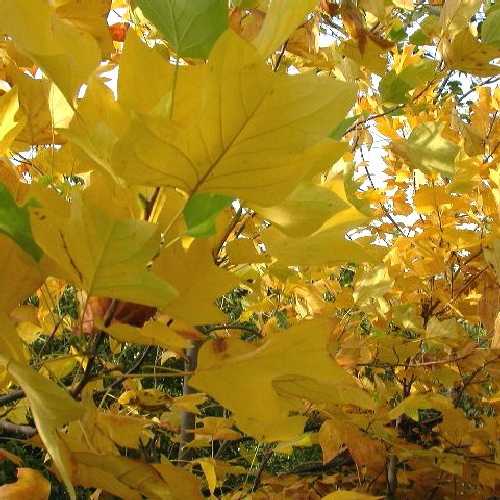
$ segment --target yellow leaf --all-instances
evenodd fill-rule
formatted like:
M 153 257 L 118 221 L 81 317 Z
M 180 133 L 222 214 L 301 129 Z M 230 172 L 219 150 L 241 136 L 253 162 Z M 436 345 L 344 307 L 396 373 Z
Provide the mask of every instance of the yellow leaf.
M 215 300 L 224 293 L 229 291 L 236 287 L 240 281 L 236 276 L 229 272 L 216 266 L 213 261 L 211 247 L 206 239 L 198 239 L 193 241 L 186 252 L 181 243 L 173 244 L 163 250 L 154 265 L 154 271 L 161 277 L 173 285 L 179 292 L 178 297 L 169 303 L 164 311 L 170 315 L 192 324 L 216 323 L 225 320 L 225 315 L 215 306 Z
M 331 419 L 328 419 L 323 422 L 319 431 L 318 440 L 322 450 L 323 461 L 324 465 L 334 459 L 341 451 L 343 443 L 336 428 Z
M 374 300 L 382 297 L 389 292 L 394 284 L 394 280 L 390 276 L 387 267 L 384 265 L 380 265 L 372 268 L 367 268 L 358 274 L 354 286 L 353 297 L 355 302 L 360 305 L 364 305 L 370 303 Z
M 188 347 L 191 345 L 189 338 L 180 334 L 173 329 L 158 321 L 149 321 L 141 328 L 137 328 L 124 323 L 114 322 L 104 330 L 116 340 L 123 342 L 127 342 L 140 345 L 156 345 L 168 349 L 179 351 Z
M 104 56 L 107 56 L 109 52 L 113 49 L 113 46 L 107 23 L 107 17 L 111 7 L 112 0 L 87 0 L 83 3 L 79 0 L 55 0 L 56 12 L 57 16 L 70 23 L 79 30 L 86 32 L 93 36 L 99 44 Z
M 146 437 L 145 427 L 150 423 L 145 419 L 137 417 L 98 410 L 94 406 L 90 396 L 85 403 L 85 413 L 82 419 L 70 423 L 67 432 L 63 438 L 72 453 L 92 451 L 101 454 L 119 455 L 118 446 L 137 449 L 140 445 L 141 437 Z M 86 398 L 85 391 L 82 396 Z
M 0 346 L 0 363 L 6 366 L 7 370 L 25 392 L 30 404 L 30 408 L 39 434 L 48 452 L 51 456 L 72 499 L 76 497 L 71 481 L 70 460 L 68 450 L 59 435 L 61 427 L 71 421 L 79 419 L 83 414 L 83 406 L 71 398 L 68 393 L 54 383 L 42 376 L 26 365 L 22 364 L 8 344 L 8 335 L 3 334 Z M 9 327 L 8 318 L 3 318 L 2 325 L 2 331 Z
M 17 306 L 24 299 L 34 292 L 43 283 L 43 279 L 37 263 L 10 238 L 0 233 L 0 311 L 9 312 Z
M 189 193 L 208 192 L 230 195 L 265 205 L 278 201 L 289 193 L 301 179 L 311 171 L 311 163 L 317 170 L 328 168 L 338 151 L 338 144 L 326 137 L 344 117 L 353 103 L 356 92 L 355 86 L 326 77 L 318 77 L 312 73 L 293 76 L 273 73 L 252 46 L 229 31 L 219 38 L 212 51 L 204 74 L 191 73 L 191 79 L 196 78 L 197 87 L 192 87 L 193 97 L 202 103 L 201 109 L 191 114 L 187 123 L 135 120 L 127 133 L 116 145 L 113 156 L 113 167 L 116 174 L 131 183 L 177 187 Z
M 62 356 L 56 357 L 52 359 L 44 361 L 40 372 L 45 375 L 54 377 L 58 380 L 63 378 L 71 372 L 76 365 L 78 361 L 75 356 L 69 355 L 71 356 Z
M 58 88 L 53 83 L 46 79 L 34 79 L 19 70 L 12 73 L 12 78 L 19 92 L 19 104 L 26 118 L 26 125 L 16 139 L 16 145 L 19 143 L 28 147 L 34 144 L 44 144 L 61 143 L 60 137 L 55 133 L 55 129 L 67 127 L 73 115 L 73 111 Z
M 295 439 L 302 433 L 306 417 L 301 415 L 289 416 L 291 411 L 300 411 L 302 404 L 297 398 L 280 395 L 272 384 L 284 376 L 309 377 L 317 382 L 328 384 L 333 378 L 340 384 L 353 387 L 353 379 L 328 355 L 327 346 L 332 322 L 318 319 L 304 322 L 284 332 L 278 332 L 270 336 L 261 344 L 256 346 L 236 338 L 222 338 L 205 343 L 199 352 L 198 367 L 194 375 L 190 380 L 190 385 L 211 395 L 221 404 L 233 412 L 237 426 L 244 432 L 260 440 L 268 441 L 279 440 L 289 441 Z M 252 404 L 248 405 L 250 399 Z
M 205 435 L 210 436 L 212 440 L 233 440 L 241 438 L 241 434 L 238 432 L 232 429 L 234 423 L 233 419 L 220 417 L 207 417 L 203 418 L 197 419 L 197 423 L 202 423 L 204 427 L 196 427 L 196 435 Z
M 466 27 L 467 27 L 470 19 L 479 8 L 481 4 L 481 0 L 445 0 L 440 15 L 440 22 L 442 30 L 449 35 L 452 35 Z
M 140 438 L 143 433 L 148 421 L 144 419 L 126 415 L 120 415 L 109 412 L 94 411 L 95 417 L 95 423 L 96 427 L 118 445 L 123 447 L 139 449 Z
M 449 346 L 452 348 L 456 348 L 461 346 L 469 340 L 469 336 L 464 329 L 455 318 L 446 319 L 441 321 L 432 316 L 427 325 L 427 330 L 425 334 L 425 338 L 429 343 L 433 344 Z
M 335 443 L 341 443 L 345 444 L 358 467 L 365 467 L 372 472 L 379 473 L 385 469 L 386 465 L 386 450 L 383 444 L 378 440 L 373 438 L 367 433 L 362 431 L 347 418 L 346 414 L 335 414 L 335 418 L 329 420 L 328 431 Z
M 353 378 L 348 381 L 344 378 L 340 384 L 334 382 L 326 383 L 322 383 L 310 377 L 293 375 L 286 375 L 273 380 L 272 385 L 278 395 L 289 398 L 294 398 L 304 399 L 316 404 L 324 403 L 331 405 L 351 405 L 366 409 L 374 409 L 375 405 L 369 394 L 356 385 Z
M 296 0 L 291 3 L 286 0 L 272 0 L 268 10 L 261 30 L 254 41 L 254 45 L 263 56 L 267 56 L 276 50 L 291 36 L 298 26 L 304 22 L 306 14 L 312 11 L 318 3 L 318 0 Z
M 500 312 L 499 312 L 496 317 L 494 326 L 494 330 L 493 337 L 491 343 L 491 348 L 494 349 L 499 349 L 500 351 Z
M 308 432 L 301 435 L 298 439 L 293 441 L 285 442 L 279 444 L 273 449 L 273 453 L 280 453 L 288 455 L 292 455 L 294 447 L 310 447 L 316 444 L 318 444 L 317 433 Z
M 389 412 L 388 416 L 391 420 L 396 418 L 403 414 L 406 414 L 416 421 L 419 421 L 419 409 L 431 409 L 444 410 L 451 409 L 453 405 L 452 405 L 451 400 L 439 394 L 431 393 L 424 394 L 414 393 L 409 396 L 401 403 Z
M 170 286 L 145 268 L 160 247 L 160 236 L 157 225 L 133 219 L 113 219 L 106 212 L 86 202 L 76 193 L 71 204 L 69 217 L 62 217 L 57 213 L 44 208 L 32 209 L 31 220 L 34 237 L 45 253 L 56 261 L 75 284 L 87 291 L 89 295 L 117 298 L 126 301 L 154 306 L 164 306 L 176 293 Z
M 142 407 L 151 410 L 163 408 L 170 405 L 172 401 L 172 397 L 165 392 L 158 389 L 145 389 L 143 390 L 129 390 L 122 393 L 118 399 L 118 403 L 122 405 L 132 405 Z
M 208 398 L 206 394 L 200 393 L 194 393 L 192 394 L 188 394 L 174 398 L 172 401 L 172 406 L 187 412 L 190 412 L 196 414 L 200 414 L 200 411 L 198 407 L 206 402 Z
M 26 125 L 17 136 L 15 144 L 18 148 L 24 147 L 28 148 L 32 145 L 53 143 L 59 144 L 60 140 L 57 134 L 54 134 L 53 122 L 47 100 L 49 90 L 53 85 L 48 79 L 34 79 L 20 71 L 13 74 L 12 78 L 15 83 L 19 93 L 19 104 L 25 116 Z M 61 125 L 65 126 L 66 122 Z
M 0 97 L 0 156 L 6 155 L 12 143 L 23 128 L 26 122 L 26 118 L 23 113 L 19 108 L 18 91 L 16 88 L 12 88 L 11 90 Z
M 374 496 L 367 494 L 361 493 L 353 490 L 349 491 L 345 490 L 340 490 L 323 497 L 323 500 L 373 500 L 385 498 L 382 496 Z
M 2 335 L 1 337 L 2 345 L 0 353 L 2 353 L 10 359 L 21 364 L 26 364 L 27 360 L 26 354 L 25 354 L 22 343 L 11 320 L 3 311 L 0 315 L 0 322 L 2 326 Z
M 341 44 L 340 47 L 341 54 L 346 57 L 365 67 L 369 70 L 379 75 L 383 76 L 387 65 L 387 58 L 386 54 L 387 50 L 378 45 L 369 38 L 365 46 L 362 51 L 358 42 L 351 39 Z
M 45 0 L 1 0 L 0 5 L 0 10 L 2 14 L 0 21 L 0 31 L 9 34 L 20 49 L 32 58 L 42 69 L 47 76 L 54 81 L 69 102 L 72 103 L 81 85 L 85 83 L 93 70 L 97 67 L 100 58 L 97 43 L 89 34 L 78 30 L 70 24 L 60 20 Z
M 147 113 L 153 111 L 158 104 L 165 98 L 170 98 L 170 90 L 172 83 L 173 71 L 170 65 L 156 49 L 147 47 L 138 37 L 133 30 L 129 30 L 122 55 L 120 60 L 118 86 L 118 100 L 121 105 L 140 113 Z M 169 101 L 163 102 L 165 111 L 168 110 Z M 144 81 L 148 82 L 147 91 L 144 91 Z
M 83 100 L 79 104 L 78 110 L 70 124 L 70 128 L 64 131 L 65 135 L 75 144 L 82 148 L 88 156 L 113 176 L 110 166 L 112 150 L 119 137 L 125 133 L 129 124 L 129 118 L 127 114 L 114 99 L 111 89 L 107 87 L 103 81 L 92 77 Z
M 251 239 L 247 239 L 239 238 L 231 241 L 226 245 L 226 250 L 230 263 L 234 265 L 243 264 L 249 264 L 266 262 L 268 259 L 265 255 L 257 253 L 256 247 L 254 243 Z
M 65 136 L 85 151 L 87 155 L 110 174 L 114 176 L 110 166 L 113 148 L 121 135 L 125 133 L 129 123 L 129 116 L 114 99 L 111 89 L 107 87 L 103 81 L 96 78 L 92 78 L 83 99 L 78 107 L 78 111 L 71 122 L 69 129 L 64 131 Z
M 147 464 L 120 456 L 98 455 L 90 453 L 73 453 L 76 464 L 76 470 L 74 476 L 75 483 L 85 487 L 100 488 L 119 497 L 134 500 L 139 500 L 145 496 L 150 498 L 172 500 L 202 500 L 198 481 L 190 472 L 174 466 L 169 463 L 153 464 Z
M 38 470 L 27 468 L 17 468 L 17 474 L 18 478 L 15 483 L 7 484 L 0 487 L 0 497 L 4 500 L 19 500 L 28 498 L 31 500 L 47 500 L 49 497 L 51 488 L 50 484 Z
M 441 50 L 444 60 L 450 68 L 483 77 L 494 76 L 500 73 L 500 66 L 492 64 L 489 62 L 500 57 L 500 49 L 490 45 L 479 42 L 472 34 L 468 28 L 466 28 L 455 35 L 444 38 L 441 45 Z
M 200 464 L 202 468 L 204 474 L 211 494 L 213 495 L 217 484 L 217 480 L 215 468 L 215 460 L 212 458 L 199 458 L 201 459 L 194 460 L 194 462 Z
M 451 196 L 447 194 L 445 188 L 442 186 L 435 186 L 433 187 L 427 186 L 422 187 L 415 193 L 414 198 L 415 207 L 418 212 L 425 214 L 431 214 L 446 207 L 450 207 L 453 200 Z

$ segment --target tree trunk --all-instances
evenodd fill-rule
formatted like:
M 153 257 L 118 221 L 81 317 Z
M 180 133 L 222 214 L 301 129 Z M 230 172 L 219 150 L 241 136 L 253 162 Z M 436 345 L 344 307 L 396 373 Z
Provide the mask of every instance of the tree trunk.
M 190 452 L 190 448 L 186 449 L 185 445 L 191 442 L 194 438 L 195 414 L 190 412 L 184 411 L 181 415 L 181 440 L 178 455 L 178 460 L 185 460 L 189 458 Z M 197 361 L 198 353 L 201 343 L 196 342 L 191 348 L 186 349 L 184 367 L 185 371 L 194 371 L 197 366 Z M 197 391 L 189 386 L 190 375 L 185 375 L 183 381 L 183 395 L 193 394 Z

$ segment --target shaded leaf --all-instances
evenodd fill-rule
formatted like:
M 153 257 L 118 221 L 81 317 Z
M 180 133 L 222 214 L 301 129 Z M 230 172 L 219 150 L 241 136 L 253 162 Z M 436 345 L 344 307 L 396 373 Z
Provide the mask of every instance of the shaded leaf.
M 228 3 L 224 0 L 198 0 L 194 2 L 190 0 L 137 0 L 138 5 L 144 14 L 160 31 L 180 57 L 206 58 L 215 42 L 221 33 L 227 29 L 228 23 Z
M 28 254 L 37 262 L 41 259 L 43 252 L 33 238 L 29 214 L 29 207 L 37 204 L 32 202 L 25 206 L 19 207 L 11 194 L 4 184 L 0 183 L 0 231 L 8 236 L 13 240 Z
M 207 237 L 216 233 L 215 220 L 217 215 L 226 207 L 230 205 L 233 200 L 231 197 L 207 193 L 198 193 L 191 197 L 184 208 L 183 213 L 187 228 L 187 234 L 194 237 Z

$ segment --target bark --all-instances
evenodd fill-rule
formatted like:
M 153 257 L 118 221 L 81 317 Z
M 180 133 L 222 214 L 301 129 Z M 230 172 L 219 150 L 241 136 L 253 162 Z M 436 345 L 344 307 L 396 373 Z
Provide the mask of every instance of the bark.
M 21 425 L 15 424 L 6 420 L 0 420 L 0 434 L 3 436 L 16 438 L 23 439 L 28 439 L 34 436 L 37 432 L 36 428 L 29 426 L 25 425 Z
M 387 487 L 388 491 L 387 497 L 391 500 L 396 498 L 396 493 L 398 484 L 397 479 L 397 468 L 398 460 L 396 455 L 392 454 L 389 459 L 387 466 Z
M 181 439 L 178 456 L 178 460 L 185 460 L 189 458 L 190 450 L 184 447 L 194 439 L 195 416 L 196 415 L 190 412 L 182 412 L 181 417 Z M 195 343 L 192 347 L 186 349 L 184 367 L 185 371 L 194 371 L 197 366 L 197 362 L 198 354 L 201 343 Z M 185 375 L 183 381 L 183 395 L 186 395 L 196 393 L 196 390 L 189 386 L 190 375 Z
M 7 404 L 13 403 L 22 398 L 25 397 L 25 392 L 21 389 L 17 390 L 14 390 L 7 394 L 0 396 L 0 406 L 9 405 Z

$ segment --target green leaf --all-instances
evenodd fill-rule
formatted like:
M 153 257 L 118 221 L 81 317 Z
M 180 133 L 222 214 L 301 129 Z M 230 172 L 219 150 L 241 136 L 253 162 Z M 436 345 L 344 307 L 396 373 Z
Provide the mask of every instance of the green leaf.
M 226 0 L 137 0 L 137 4 L 141 9 L 145 17 L 149 19 L 163 35 L 179 56 L 206 59 L 213 45 L 221 33 L 228 28 L 228 4 Z
M 404 24 L 400 20 L 396 20 L 391 29 L 389 32 L 389 37 L 392 41 L 397 42 L 399 42 L 403 40 L 407 37 L 407 33 L 406 33 Z
M 412 88 L 392 70 L 381 79 L 379 86 L 379 90 L 384 101 L 397 104 L 405 104 L 408 100 L 408 92 Z
M 427 45 L 432 43 L 430 37 L 424 33 L 422 29 L 419 29 L 416 31 L 411 35 L 409 39 L 410 43 L 411 43 L 418 46 L 423 45 Z
M 370 208 L 370 201 L 361 199 L 356 195 L 359 191 L 363 181 L 358 181 L 354 179 L 355 169 L 354 161 L 345 163 L 343 180 L 344 184 L 344 189 L 346 194 L 347 200 L 359 210 L 362 214 L 366 215 L 371 216 L 372 212 Z
M 334 130 L 330 133 L 329 138 L 336 140 L 341 140 L 344 135 L 347 131 L 354 123 L 360 115 L 354 115 L 354 116 L 343 119 Z
M 0 182 L 0 231 L 8 236 L 16 242 L 19 246 L 33 257 L 38 262 L 43 254 L 40 248 L 33 239 L 28 208 L 36 204 L 31 201 L 28 205 L 21 207 L 18 206 L 8 189 Z
M 387 75 L 383 77 L 379 85 L 379 89 L 384 101 L 399 104 L 403 104 L 409 101 L 409 91 L 429 81 L 435 75 L 437 64 L 433 61 L 427 60 L 423 60 L 417 64 L 413 64 L 406 67 L 401 72 L 396 74 L 394 71 L 390 71 Z
M 483 42 L 494 46 L 495 47 L 500 49 L 500 9 L 497 9 L 489 11 L 483 24 L 481 32 Z
M 184 218 L 188 229 L 187 233 L 191 236 L 196 237 L 207 237 L 215 234 L 215 221 L 216 217 L 220 211 L 231 204 L 233 198 L 227 196 L 209 193 L 197 193 L 189 200 L 184 209 Z

